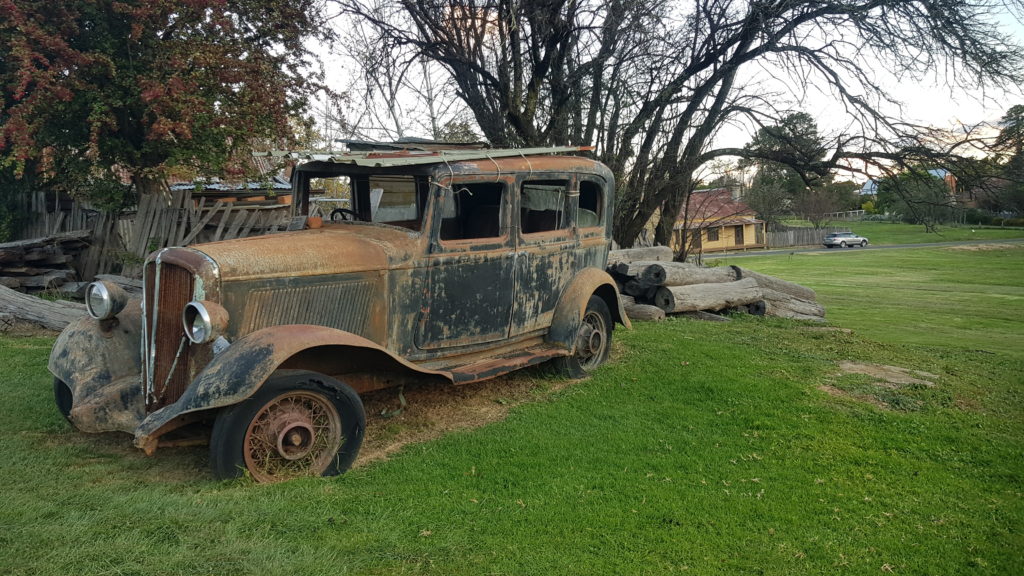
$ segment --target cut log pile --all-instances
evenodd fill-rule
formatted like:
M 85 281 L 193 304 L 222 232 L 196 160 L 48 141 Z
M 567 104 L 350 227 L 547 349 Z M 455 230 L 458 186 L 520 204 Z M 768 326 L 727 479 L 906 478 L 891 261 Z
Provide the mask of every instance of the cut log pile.
M 58 289 L 77 278 L 77 274 L 70 264 L 78 253 L 87 248 L 90 231 L 84 230 L 64 233 L 48 237 L 11 242 L 0 244 L 0 285 L 21 292 L 35 293 L 54 289 Z
M 735 311 L 803 320 L 824 321 L 825 309 L 817 303 L 815 291 L 804 286 L 735 266 L 707 267 L 672 261 L 673 251 L 667 247 L 636 248 L 609 252 L 608 270 L 618 284 L 626 314 L 633 320 L 658 320 L 664 318 L 664 314 L 685 314 L 701 318 L 702 313 Z M 660 316 L 651 309 L 662 311 Z

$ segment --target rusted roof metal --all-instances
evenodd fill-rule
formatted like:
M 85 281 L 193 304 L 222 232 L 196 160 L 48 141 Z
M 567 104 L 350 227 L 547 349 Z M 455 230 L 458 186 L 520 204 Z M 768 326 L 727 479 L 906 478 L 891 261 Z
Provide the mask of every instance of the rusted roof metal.
M 316 161 L 367 167 L 395 167 L 493 159 L 497 158 L 524 157 L 577 152 L 593 150 L 590 146 L 559 146 L 516 149 L 443 150 L 421 151 L 409 150 L 387 151 L 368 151 L 339 153 L 327 152 L 302 152 L 272 151 L 265 154 L 270 156 L 288 158 L 303 161 Z

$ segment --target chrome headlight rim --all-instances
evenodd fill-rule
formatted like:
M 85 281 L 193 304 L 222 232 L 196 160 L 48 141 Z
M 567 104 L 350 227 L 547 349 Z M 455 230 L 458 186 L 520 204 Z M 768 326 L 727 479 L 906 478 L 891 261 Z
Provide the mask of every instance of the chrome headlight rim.
M 107 320 L 113 318 L 123 309 L 127 302 L 127 296 L 119 286 L 103 281 L 97 281 L 89 284 L 86 289 L 85 296 L 85 302 L 87 313 L 96 320 Z
M 202 344 L 215 339 L 216 337 L 212 319 L 209 311 L 204 303 L 200 301 L 192 301 L 187 304 L 182 313 L 183 327 L 186 335 L 191 342 L 195 344 Z

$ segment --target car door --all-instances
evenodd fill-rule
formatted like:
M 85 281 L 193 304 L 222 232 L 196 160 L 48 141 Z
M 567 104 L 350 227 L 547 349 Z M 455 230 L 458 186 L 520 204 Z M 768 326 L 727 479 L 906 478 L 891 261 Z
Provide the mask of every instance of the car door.
M 546 328 L 550 325 L 554 309 L 563 290 L 579 267 L 578 241 L 573 226 L 572 214 L 577 202 L 577 190 L 574 178 L 569 174 L 547 174 L 542 177 L 532 176 L 520 176 L 516 190 L 516 209 L 513 215 L 519 222 L 517 229 L 515 288 L 516 294 L 510 334 L 514 336 Z
M 440 183 L 434 196 L 430 251 L 425 260 L 426 283 L 424 291 L 425 301 L 420 313 L 417 346 L 426 350 L 471 345 L 496 341 L 508 338 L 514 292 L 515 262 L 515 239 L 511 231 L 512 200 L 509 192 L 515 183 L 513 176 L 487 177 L 477 176 L 447 180 Z

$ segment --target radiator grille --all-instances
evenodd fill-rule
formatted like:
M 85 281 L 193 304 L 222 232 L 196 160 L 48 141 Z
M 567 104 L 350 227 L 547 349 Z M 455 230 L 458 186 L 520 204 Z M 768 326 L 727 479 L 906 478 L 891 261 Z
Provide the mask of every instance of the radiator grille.
M 176 401 L 183 393 L 190 382 L 189 365 L 190 346 L 185 336 L 181 321 L 182 311 L 193 295 L 194 276 L 188 270 L 175 265 L 152 262 L 147 265 L 145 273 L 146 330 L 144 334 L 145 370 L 147 386 L 147 411 L 153 411 Z
M 357 281 L 297 287 L 256 289 L 248 294 L 245 316 L 242 326 L 242 334 L 279 324 L 313 324 L 331 327 L 362 335 L 366 329 L 373 295 L 374 283 L 369 281 Z

